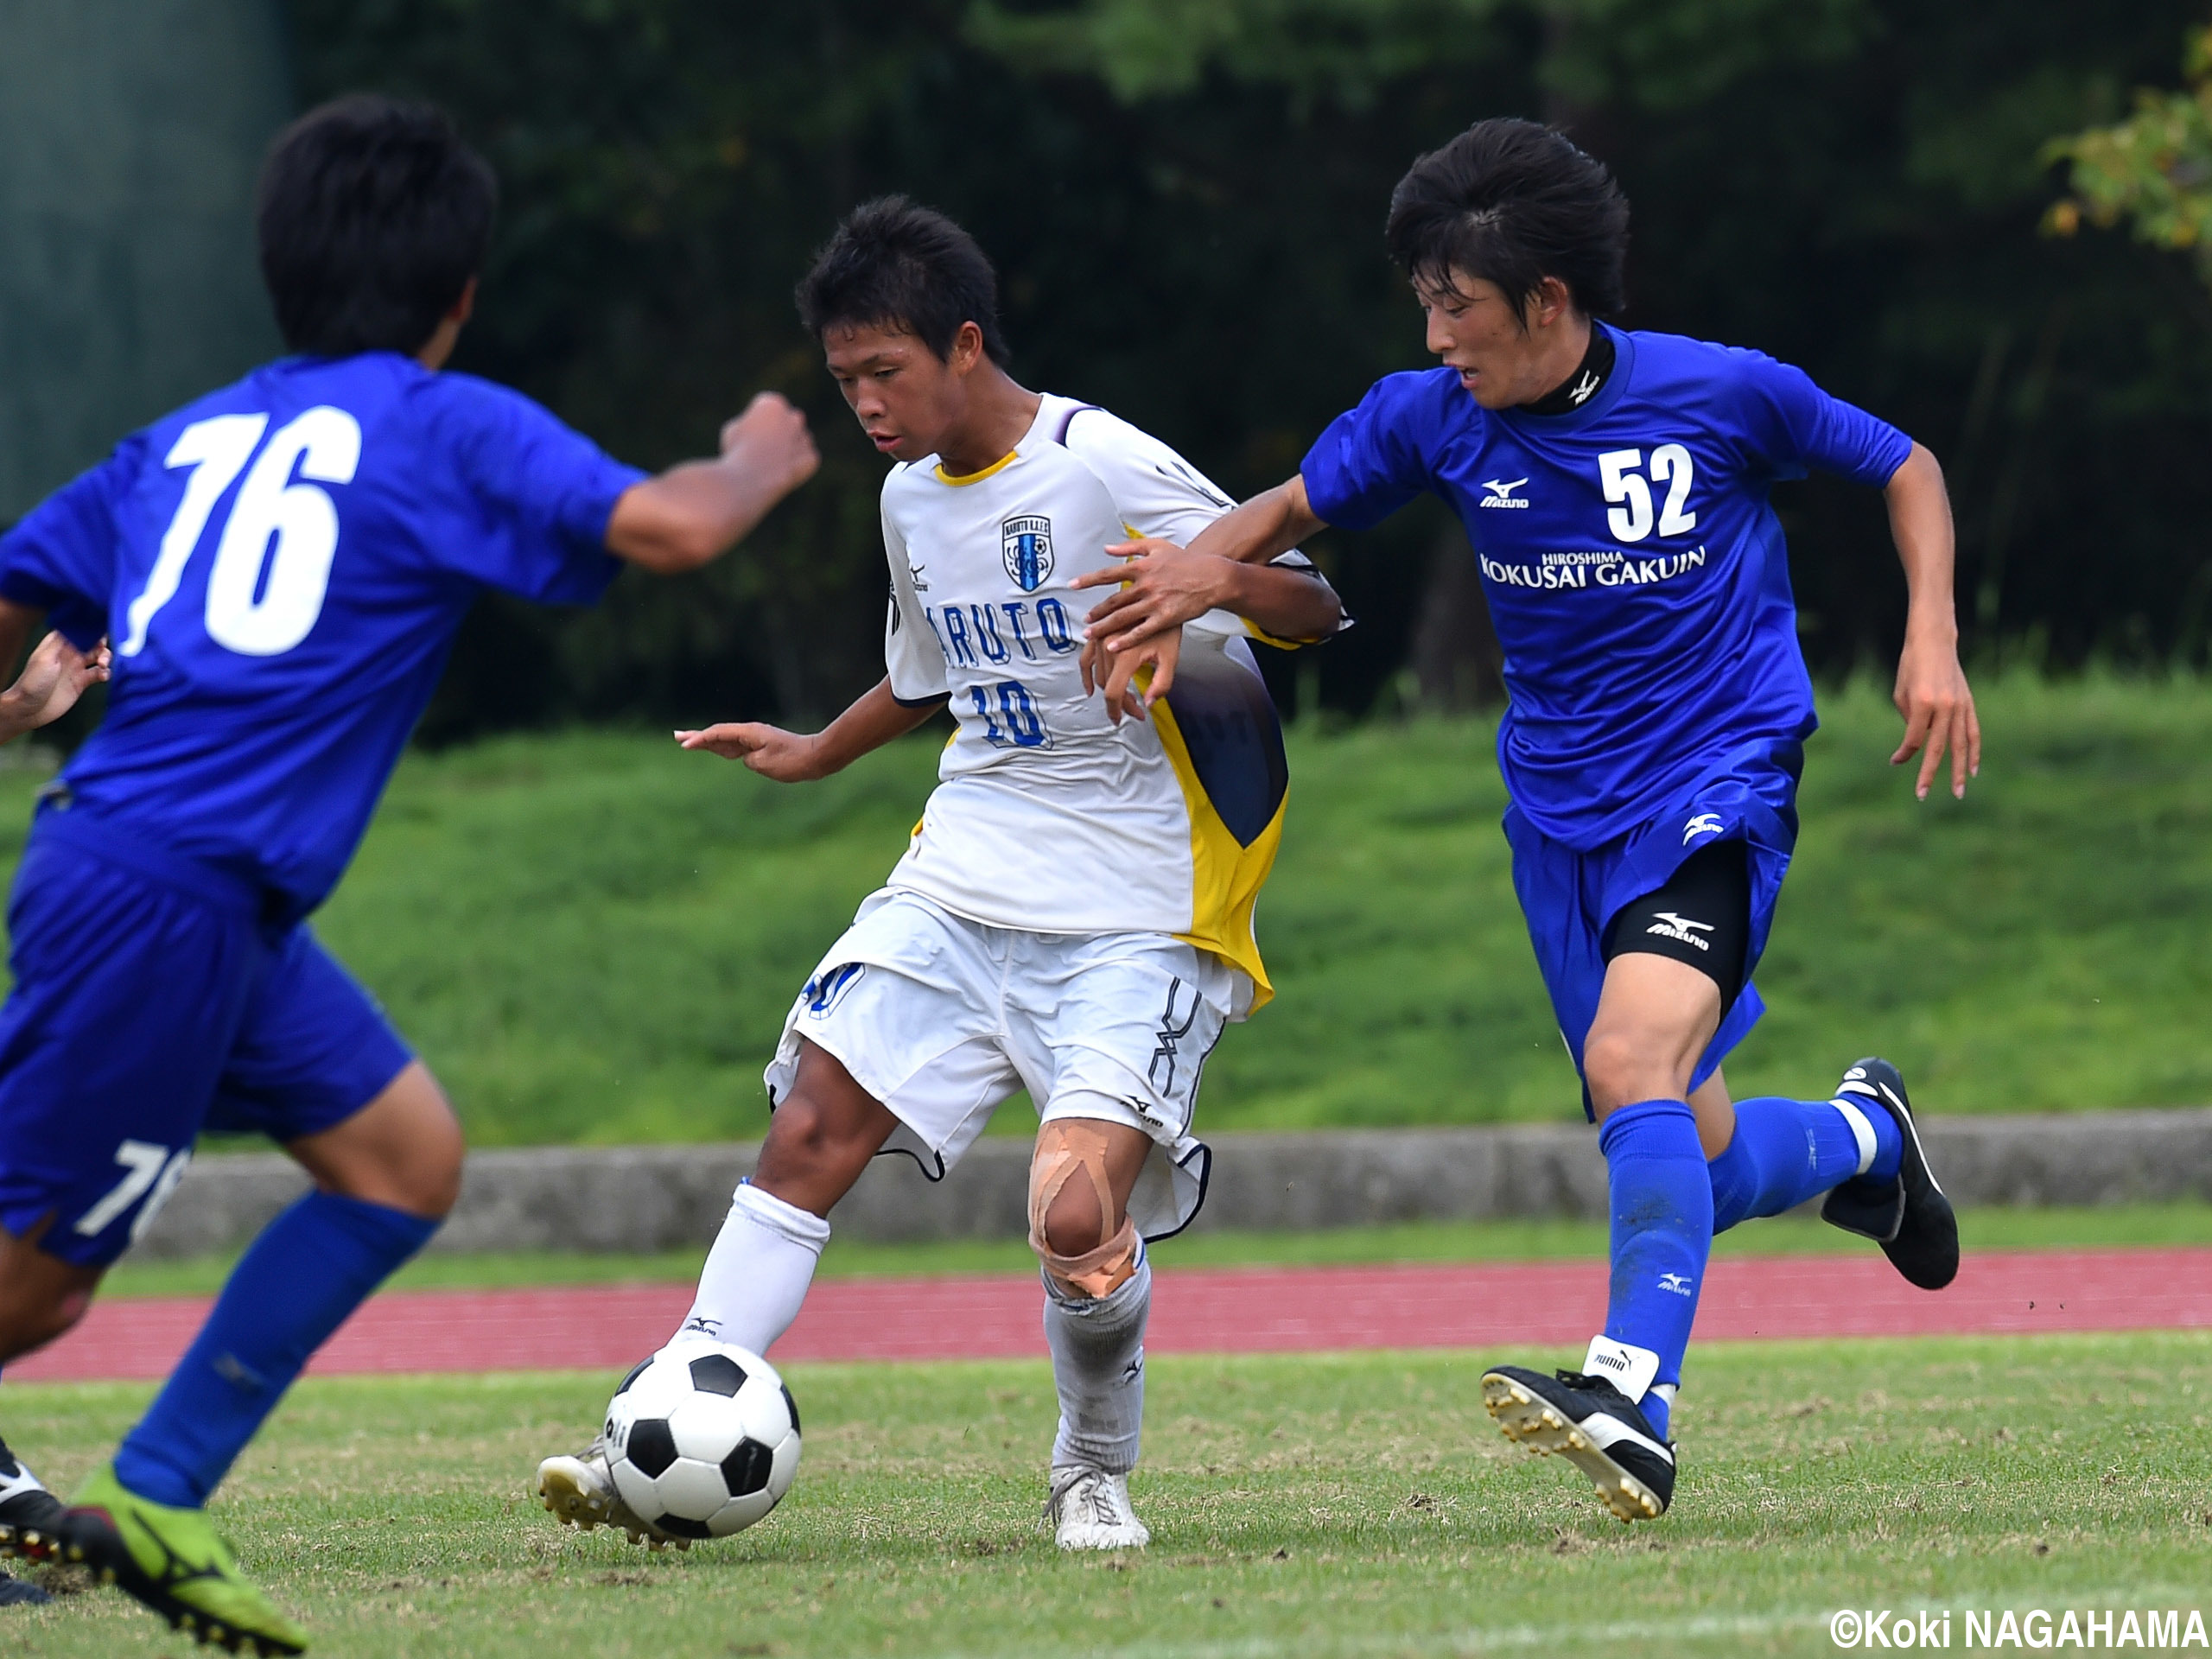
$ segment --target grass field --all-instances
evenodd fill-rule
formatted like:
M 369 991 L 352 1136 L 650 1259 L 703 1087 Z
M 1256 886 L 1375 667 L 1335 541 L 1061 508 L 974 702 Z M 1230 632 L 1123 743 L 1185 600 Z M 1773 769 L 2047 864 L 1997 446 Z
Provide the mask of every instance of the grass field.
M 758 1134 L 765 1119 L 759 1071 L 794 988 L 899 855 L 934 772 L 933 741 L 901 743 L 826 784 L 784 789 L 646 734 L 575 733 L 409 758 L 321 931 L 378 994 L 446 1080 L 480 1144 L 712 1139 Z M 1824 1090 L 1850 1058 L 1879 1048 L 1904 1065 L 1920 1104 L 1936 1111 L 2045 1110 L 2212 1101 L 2212 959 L 2202 936 L 2212 879 L 2212 685 L 2014 681 L 1982 687 L 1987 764 L 1967 802 L 1913 803 L 1907 779 L 1886 767 L 1896 717 L 1868 687 L 1831 697 L 1807 766 L 1803 839 L 1761 982 L 1774 1011 L 1729 1069 L 1738 1093 Z M 1286 848 L 1260 914 L 1280 1001 L 1224 1040 L 1210 1065 L 1203 1124 L 1214 1128 L 1569 1118 L 1578 1102 L 1508 885 L 1491 728 L 1477 721 L 1296 734 Z M 0 817 L 17 836 L 35 779 L 0 773 Z
M 1103 1654 L 1205 1659 L 1614 1650 L 1655 1654 L 1833 1653 L 1824 1621 L 1834 1608 L 2212 1608 L 2212 1334 L 1715 1345 L 1699 1351 L 1678 1416 L 1686 1476 L 1672 1515 L 1632 1531 L 1600 1516 L 1578 1476 L 1510 1449 L 1482 1416 L 1473 1382 L 1484 1357 L 1450 1354 L 1156 1360 L 1150 1370 L 1147 1460 L 1132 1486 L 1156 1540 L 1141 1555 L 1064 1560 L 1037 1529 L 1052 1390 L 1042 1363 L 792 1368 L 808 1435 L 799 1484 L 775 1516 L 736 1541 L 665 1558 L 555 1529 L 524 1491 L 537 1458 L 572 1443 L 594 1421 L 613 1379 L 576 1375 L 309 1382 L 298 1389 L 219 1498 L 217 1511 L 248 1567 L 317 1631 L 316 1653 L 332 1656 L 951 1656 Z M 61 1482 L 81 1477 L 143 1403 L 142 1387 L 10 1387 L 8 1435 Z M 0 1651 L 60 1656 L 176 1652 L 179 1641 L 110 1592 L 0 1614 Z

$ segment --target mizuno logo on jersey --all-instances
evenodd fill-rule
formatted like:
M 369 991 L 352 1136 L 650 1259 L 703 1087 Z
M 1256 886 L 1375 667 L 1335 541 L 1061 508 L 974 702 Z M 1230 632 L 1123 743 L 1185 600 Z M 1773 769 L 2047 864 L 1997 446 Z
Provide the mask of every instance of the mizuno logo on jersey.
M 1529 483 L 1529 478 L 1525 477 L 1510 481 L 1484 480 L 1481 486 L 1489 493 L 1477 505 L 1483 508 L 1526 509 L 1531 505 L 1527 499 L 1516 498 L 1513 493 Z
M 1586 401 L 1598 389 L 1602 383 L 1599 376 L 1593 371 L 1586 371 L 1582 378 L 1569 392 L 1570 400 L 1578 407 Z
M 1716 835 L 1722 833 L 1724 826 L 1719 815 L 1712 813 L 1705 813 L 1695 816 L 1686 824 L 1682 844 L 1687 845 L 1690 840 L 1701 834 Z
M 1658 936 L 1692 945 L 1701 950 L 1710 950 L 1710 940 L 1697 937 L 1700 931 L 1709 933 L 1715 931 L 1715 925 L 1682 918 L 1675 912 L 1655 912 L 1656 920 L 1645 930 L 1647 936 Z
M 1008 575 L 1024 593 L 1034 593 L 1050 579 L 1054 567 L 1051 520 L 1046 516 L 1029 514 L 1011 517 L 1002 522 L 1002 560 Z

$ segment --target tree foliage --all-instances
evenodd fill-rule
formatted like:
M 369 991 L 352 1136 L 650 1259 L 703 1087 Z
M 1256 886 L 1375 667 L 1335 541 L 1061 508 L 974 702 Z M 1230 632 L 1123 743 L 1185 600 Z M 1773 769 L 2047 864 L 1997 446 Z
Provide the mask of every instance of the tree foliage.
M 2074 236 L 2084 221 L 2108 228 L 2126 219 L 2139 239 L 2158 247 L 2192 253 L 2203 280 L 2212 284 L 2212 26 L 2191 35 L 2186 51 L 2185 72 L 2192 85 L 2182 92 L 2139 91 L 2133 114 L 2126 120 L 2056 140 L 2044 151 L 2048 159 L 2069 164 L 2073 194 L 2053 205 L 2046 226 L 2059 235 Z
M 438 98 L 493 156 L 506 191 L 500 243 L 461 363 L 530 390 L 626 457 L 651 465 L 699 451 L 755 385 L 777 385 L 808 404 L 824 443 L 825 473 L 734 560 L 683 583 L 625 582 L 597 613 L 556 620 L 494 604 L 477 616 L 435 720 L 448 734 L 559 714 L 818 716 L 876 672 L 883 574 L 874 499 L 881 474 L 791 317 L 790 287 L 841 211 L 874 192 L 903 188 L 967 222 L 1001 264 L 1019 376 L 1107 405 L 1159 432 L 1240 493 L 1281 480 L 1323 424 L 1382 373 L 1423 363 L 1418 315 L 1380 247 L 1388 192 L 1411 158 L 1485 115 L 1555 120 L 1618 171 L 1635 206 L 1629 323 L 1765 348 L 1913 432 L 1945 461 L 1961 521 L 1964 619 L 1974 640 L 2050 656 L 2201 657 L 2211 601 L 2200 527 L 2212 520 L 2212 329 L 2202 287 L 2117 238 L 2038 237 L 2050 200 L 2046 137 L 2121 117 L 2124 89 L 2158 79 L 2201 0 L 2144 0 L 2120 10 L 2055 0 L 289 0 L 303 96 L 366 85 Z M 1438 658 L 1433 686 L 1461 685 L 1479 608 L 1456 531 L 1439 512 L 1324 545 L 1363 625 L 1317 657 L 1325 701 L 1361 710 L 1399 684 L 1410 646 Z M 1816 481 L 1781 493 L 1809 657 L 1831 671 L 1894 649 L 1904 599 L 1876 499 Z

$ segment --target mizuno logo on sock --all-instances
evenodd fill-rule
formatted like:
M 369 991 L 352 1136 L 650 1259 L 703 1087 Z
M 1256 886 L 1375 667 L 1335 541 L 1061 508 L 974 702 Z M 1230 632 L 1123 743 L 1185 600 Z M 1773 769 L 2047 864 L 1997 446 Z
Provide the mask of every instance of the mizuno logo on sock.
M 1659 1276 L 1658 1286 L 1661 1289 L 1686 1297 L 1694 1295 L 1694 1281 L 1678 1273 L 1669 1272 Z

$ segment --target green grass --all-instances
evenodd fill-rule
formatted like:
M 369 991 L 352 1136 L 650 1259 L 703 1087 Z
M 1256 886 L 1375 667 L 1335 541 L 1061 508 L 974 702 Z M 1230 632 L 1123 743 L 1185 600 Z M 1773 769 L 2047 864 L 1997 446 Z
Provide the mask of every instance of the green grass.
M 582 732 L 407 758 L 355 868 L 319 924 L 445 1078 L 480 1144 L 709 1139 L 758 1135 L 765 1120 L 759 1073 L 794 988 L 899 853 L 934 774 L 935 741 L 904 742 L 823 785 L 785 789 L 647 734 Z M 2202 924 L 2212 903 L 2212 685 L 2013 681 L 1983 687 L 1987 764 L 1967 803 L 1912 801 L 1908 779 L 1886 766 L 1897 720 L 1871 689 L 1829 696 L 1802 794 L 1805 834 L 1761 980 L 1773 1012 L 1729 1067 L 1738 1093 L 1824 1090 L 1843 1063 L 1877 1048 L 1904 1064 L 1920 1102 L 1936 1112 L 2059 1110 L 2212 1101 L 2212 964 Z M 1211 1128 L 1573 1119 L 1578 1100 L 1510 890 L 1490 727 L 1476 721 L 1296 734 L 1286 848 L 1260 913 L 1280 1001 L 1224 1040 L 1210 1065 L 1201 1125 Z M 0 821 L 20 823 L 35 779 L 0 772 Z M 1027 1112 L 1013 1110 L 1001 1128 L 1027 1134 Z
M 1312 1232 L 1201 1232 L 1152 1246 L 1153 1259 L 1164 1268 L 1439 1262 L 1492 1262 L 1547 1258 L 1604 1259 L 1608 1244 L 1605 1224 L 1563 1219 L 1479 1223 L 1420 1222 Z M 1961 1235 L 1968 1250 L 2212 1244 L 2212 1205 L 2180 1202 L 2078 1209 L 1978 1209 L 1961 1214 Z M 485 1288 L 628 1282 L 691 1281 L 701 1266 L 702 1249 L 645 1255 L 588 1255 L 548 1252 L 430 1254 L 410 1262 L 392 1281 L 394 1287 Z M 834 1234 L 818 1270 L 825 1277 L 980 1272 L 1031 1273 L 1035 1259 L 1022 1239 L 966 1239 L 904 1244 L 868 1243 Z M 1864 1254 L 1866 1243 L 1810 1217 L 1784 1217 L 1735 1230 L 1715 1240 L 1715 1255 Z M 233 1257 L 164 1262 L 127 1257 L 104 1281 L 104 1295 L 213 1294 L 227 1276 Z
M 1479 1411 L 1473 1355 L 1155 1359 L 1150 1370 L 1147 1461 L 1132 1485 L 1156 1541 L 1139 1556 L 1061 1560 L 1036 1526 L 1053 1408 L 1041 1363 L 793 1367 L 809 1436 L 798 1486 L 775 1516 L 737 1540 L 665 1558 L 556 1529 L 524 1491 L 536 1459 L 577 1440 L 596 1417 L 612 1379 L 579 1375 L 308 1381 L 243 1461 L 216 1509 L 248 1569 L 314 1627 L 323 1656 L 766 1656 L 1113 1654 L 1213 1659 L 1606 1650 L 1673 1654 L 1832 1653 L 1824 1620 L 1834 1608 L 2212 1607 L 2212 1333 L 1715 1345 L 1700 1351 L 1678 1414 L 1686 1476 L 1672 1515 L 1632 1531 L 1600 1516 L 1579 1476 L 1510 1449 Z M 10 1385 L 8 1434 L 60 1483 L 80 1478 L 144 1402 L 143 1387 Z M 47 1656 L 175 1653 L 181 1643 L 111 1592 L 0 1617 L 5 1650 Z

